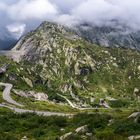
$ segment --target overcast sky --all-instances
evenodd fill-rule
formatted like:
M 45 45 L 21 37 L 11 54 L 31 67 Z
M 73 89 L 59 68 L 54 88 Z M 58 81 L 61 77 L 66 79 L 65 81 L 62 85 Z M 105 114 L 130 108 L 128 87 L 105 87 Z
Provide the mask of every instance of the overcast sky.
M 117 20 L 121 23 L 125 24 L 133 28 L 140 29 L 140 13 L 139 15 L 140 9 L 140 0 L 0 0 L 0 28 L 4 28 L 6 29 L 17 38 L 26 30 L 28 30 L 35 27 L 41 22 L 45 20 L 58 22 L 63 24 L 72 25 L 83 23 L 89 23 L 99 25 L 109 24 L 113 23 L 111 21 Z

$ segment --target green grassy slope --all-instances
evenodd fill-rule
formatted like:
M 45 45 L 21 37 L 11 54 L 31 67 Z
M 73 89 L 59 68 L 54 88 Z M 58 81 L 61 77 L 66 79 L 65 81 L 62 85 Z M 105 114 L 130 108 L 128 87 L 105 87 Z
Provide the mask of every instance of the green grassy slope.
M 119 113 L 119 117 L 113 117 L 112 115 L 102 114 L 103 115 L 95 114 L 79 114 L 73 117 L 74 118 L 59 117 L 53 116 L 55 117 L 48 117 L 38 116 L 34 114 L 15 114 L 6 109 L 1 109 L 0 107 L 0 139 L 3 140 L 18 140 L 25 136 L 27 136 L 29 140 L 56 140 L 60 138 L 60 136 L 61 136 L 69 132 L 73 132 L 70 136 L 65 139 L 68 140 L 87 140 L 92 139 L 96 137 L 97 139 L 98 140 L 127 140 L 127 137 L 131 135 L 135 135 L 139 134 L 140 130 L 140 121 L 134 122 L 134 120 L 128 119 L 126 119 L 126 116 L 130 113 L 128 112 L 124 116 L 122 112 Z M 76 128 L 83 126 L 83 125 L 87 125 L 88 126 L 87 133 L 92 133 L 91 137 L 86 136 L 86 134 L 76 134 L 75 132 Z M 114 121 L 109 121 L 109 120 L 113 120 Z

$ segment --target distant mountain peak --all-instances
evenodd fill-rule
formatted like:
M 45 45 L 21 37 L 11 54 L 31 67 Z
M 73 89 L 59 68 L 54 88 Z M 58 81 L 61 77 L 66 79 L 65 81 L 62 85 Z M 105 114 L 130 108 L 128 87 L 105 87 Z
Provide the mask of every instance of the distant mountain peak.
M 118 47 L 134 49 L 140 50 L 140 31 L 134 30 L 128 27 L 123 25 L 115 26 L 101 26 L 81 25 L 79 27 L 78 25 L 76 29 L 78 34 L 85 39 L 90 42 L 93 43 L 103 46 L 108 47 Z

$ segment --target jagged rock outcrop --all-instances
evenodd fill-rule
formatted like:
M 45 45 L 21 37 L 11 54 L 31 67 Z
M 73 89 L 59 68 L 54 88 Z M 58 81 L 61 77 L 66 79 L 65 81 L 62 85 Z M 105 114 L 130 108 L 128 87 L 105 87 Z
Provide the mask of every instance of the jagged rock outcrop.
M 33 91 L 25 91 L 13 90 L 16 95 L 27 98 L 32 98 L 39 101 L 47 101 L 48 99 L 48 95 L 46 93 L 42 93 Z
M 88 132 L 88 128 L 86 124 L 85 126 L 82 126 L 76 129 L 75 132 L 79 134 L 86 134 L 84 133 Z
M 135 135 L 137 136 L 129 136 L 128 139 L 131 140 L 139 140 L 140 139 L 140 135 Z
M 64 140 L 68 138 L 68 137 L 72 135 L 72 132 L 68 132 L 70 133 L 67 133 L 60 137 L 60 140 Z

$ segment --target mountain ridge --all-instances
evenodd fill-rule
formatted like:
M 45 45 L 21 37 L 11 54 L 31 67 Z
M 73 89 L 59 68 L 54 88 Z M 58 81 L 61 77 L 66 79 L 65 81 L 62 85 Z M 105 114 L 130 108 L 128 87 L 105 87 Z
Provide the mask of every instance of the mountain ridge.
M 122 25 L 118 26 L 100 26 L 102 27 L 97 26 L 93 26 L 86 24 L 85 25 L 77 26 L 76 29 L 78 34 L 88 41 L 90 41 L 92 43 L 99 44 L 97 45 L 108 47 L 117 47 L 133 49 L 140 50 L 140 32 L 139 30 L 135 30 L 128 27 Z
M 34 31 L 30 33 L 19 41 L 13 50 L 24 51 L 24 52 L 21 58 L 21 63 L 25 63 L 31 67 L 36 73 L 40 73 L 40 76 L 45 80 L 47 80 L 47 88 L 53 90 L 57 93 L 60 93 L 64 96 L 73 101 L 76 106 L 86 106 L 84 107 L 94 106 L 101 98 L 105 98 L 110 102 L 107 98 L 113 98 L 122 101 L 127 106 L 132 100 L 138 102 L 139 94 L 134 93 L 136 88 L 139 93 L 140 89 L 139 85 L 140 75 L 139 67 L 140 65 L 140 55 L 138 51 L 129 49 L 115 48 L 107 48 L 96 45 L 86 41 L 82 37 L 77 35 L 74 30 L 55 23 L 48 22 L 44 22 Z M 123 100 L 122 97 L 127 97 Z M 92 99 L 96 101 L 92 102 Z M 127 100 L 129 101 L 127 105 Z

